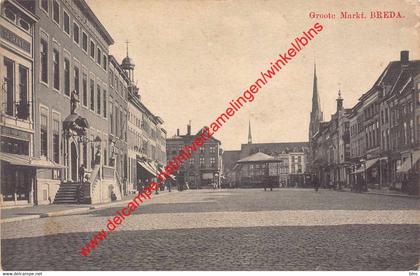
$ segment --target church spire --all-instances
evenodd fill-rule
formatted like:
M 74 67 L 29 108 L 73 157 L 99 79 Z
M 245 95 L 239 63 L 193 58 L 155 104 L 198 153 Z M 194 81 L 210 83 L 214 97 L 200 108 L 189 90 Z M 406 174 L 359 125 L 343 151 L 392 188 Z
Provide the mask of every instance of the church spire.
M 314 63 L 314 71 L 313 86 L 312 105 L 312 112 L 314 112 L 321 113 L 321 114 L 317 114 L 322 116 L 321 107 L 320 104 L 320 99 L 318 93 L 317 81 L 316 68 L 316 63 Z M 322 118 L 319 119 L 322 120 Z
M 312 108 L 310 116 L 309 137 L 310 140 L 314 134 L 318 132 L 320 122 L 323 121 L 323 114 L 321 110 L 320 98 L 319 96 L 317 83 L 316 64 L 314 61 L 314 71 L 313 82 L 312 103 Z
M 248 144 L 252 144 L 252 139 L 251 128 L 251 124 L 249 119 L 249 123 L 248 138 Z

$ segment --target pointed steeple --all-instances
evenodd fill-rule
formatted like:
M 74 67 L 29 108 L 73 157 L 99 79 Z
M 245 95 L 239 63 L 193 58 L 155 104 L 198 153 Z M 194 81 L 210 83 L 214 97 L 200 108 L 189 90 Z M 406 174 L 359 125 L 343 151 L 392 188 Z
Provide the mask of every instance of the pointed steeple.
M 310 118 L 309 135 L 309 139 L 311 139 L 314 134 L 318 132 L 320 122 L 323 121 L 323 114 L 321 110 L 320 98 L 319 96 L 317 84 L 316 64 L 314 61 L 314 73 L 313 82 L 312 103 L 312 108 Z
M 317 82 L 316 67 L 316 63 L 314 63 L 314 69 L 313 86 L 312 105 L 312 112 L 316 111 L 317 113 L 321 113 L 317 115 L 321 115 L 320 121 L 321 119 L 322 121 L 322 113 L 321 111 L 320 100 L 318 92 Z
M 343 109 L 343 99 L 341 93 L 341 89 L 339 89 L 338 94 L 338 98 L 336 99 L 337 103 L 337 112 Z
M 252 144 L 252 139 L 251 128 L 251 124 L 249 119 L 249 124 L 248 139 L 248 144 Z

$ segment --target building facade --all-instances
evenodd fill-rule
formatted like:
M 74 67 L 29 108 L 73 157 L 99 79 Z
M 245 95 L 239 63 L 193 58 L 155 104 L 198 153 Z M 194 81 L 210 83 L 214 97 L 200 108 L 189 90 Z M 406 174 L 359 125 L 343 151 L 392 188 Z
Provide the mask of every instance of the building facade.
M 134 82 L 134 63 L 128 56 L 127 50 L 127 56 L 123 61 L 121 66 L 126 73 L 129 79 L 128 96 L 128 134 L 127 185 L 127 193 L 133 193 L 140 189 L 152 181 L 156 181 L 156 176 L 161 169 L 166 165 L 166 131 L 163 127 L 164 122 L 160 117 L 153 114 L 144 104 L 141 100 L 139 89 Z
M 241 150 L 235 151 L 226 151 L 223 155 L 224 172 L 223 174 L 227 183 L 225 186 L 236 187 L 260 187 L 263 183 L 265 176 L 269 176 L 274 185 L 285 187 L 294 186 L 304 187 L 307 183 L 305 175 L 307 171 L 309 144 L 306 142 L 280 143 L 253 143 L 252 138 L 251 127 L 249 124 L 248 137 L 248 143 L 241 145 Z M 258 157 L 257 153 L 262 153 Z
M 117 61 L 113 55 L 108 56 L 109 61 L 108 90 L 109 95 L 108 102 L 108 136 L 108 145 L 109 159 L 106 161 L 108 166 L 114 167 L 117 174 L 117 180 L 122 184 L 123 194 L 127 194 L 127 173 L 128 167 L 127 162 L 128 158 L 127 154 L 128 150 L 127 146 L 128 140 L 127 127 L 128 111 L 128 100 L 130 81 L 126 73 Z
M 115 200 L 128 193 L 130 181 L 135 184 L 130 166 L 138 163 L 136 159 L 130 165 L 129 149 L 145 149 L 145 157 L 154 169 L 166 164 L 166 133 L 162 126 L 163 120 L 152 114 L 140 100 L 138 90 L 133 81 L 134 65 L 127 56 L 120 65 L 109 52 L 109 46 L 115 42 L 84 0 L 51 0 L 29 1 L 10 0 L 2 2 L 1 31 L 2 46 L 1 57 L 3 63 L 2 78 L 1 142 L 2 186 L 2 203 L 11 204 L 23 203 L 30 204 L 73 203 L 81 202 L 94 203 Z M 129 132 L 130 103 L 141 113 L 139 123 L 144 140 L 130 139 Z M 146 147 L 142 141 L 147 141 Z
M 192 156 L 187 161 L 183 163 L 177 175 L 177 183 L 181 185 L 187 184 L 192 189 L 199 189 L 212 186 L 213 184 L 220 185 L 222 170 L 222 153 L 221 142 L 212 136 L 211 138 L 204 141 L 204 145 L 197 150 L 192 152 Z M 167 161 L 171 160 L 179 154 L 185 146 L 190 146 L 197 135 L 200 135 L 203 130 L 198 131 L 195 135 L 191 133 L 191 125 L 187 124 L 187 131 L 185 135 L 181 135 L 178 128 L 176 135 L 166 140 L 167 154 Z
M 38 160 L 33 160 L 34 128 L 34 93 L 32 73 L 34 69 L 34 48 L 33 41 L 35 29 L 35 25 L 38 20 L 34 13 L 15 1 L 2 1 L 1 5 L 0 28 L 0 36 L 1 46 L 0 57 L 2 65 L 1 74 L 0 144 L 1 176 L 1 188 L 0 205 L 33 204 L 36 199 L 36 173 Z
M 399 190 L 413 194 L 419 193 L 419 162 L 420 156 L 418 140 L 418 131 L 420 123 L 418 116 L 419 98 L 419 90 L 418 83 L 420 71 L 420 60 L 409 61 L 409 51 L 401 51 L 400 60 L 390 62 L 371 88 L 361 96 L 355 106 L 349 109 L 338 108 L 342 103 L 337 102 L 337 111 L 328 122 L 322 123 L 318 134 L 312 135 L 311 144 L 311 152 L 314 157 L 311 161 L 312 172 L 318 175 L 324 186 L 332 182 L 335 187 L 339 186 L 345 176 L 344 186 L 348 185 L 353 188 L 361 185 L 366 190 L 367 188 L 376 189 L 386 188 Z M 331 169 L 339 167 L 342 163 L 345 170 L 340 170 L 338 179 Z M 338 132 L 338 145 L 334 142 L 336 138 Z

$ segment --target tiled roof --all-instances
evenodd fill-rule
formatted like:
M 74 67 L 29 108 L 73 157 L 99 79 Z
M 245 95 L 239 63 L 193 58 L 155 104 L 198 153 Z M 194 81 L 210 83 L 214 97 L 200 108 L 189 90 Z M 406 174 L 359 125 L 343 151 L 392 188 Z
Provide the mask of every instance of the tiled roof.
M 402 88 L 403 89 L 413 76 L 420 74 L 420 60 L 416 60 L 418 61 L 412 61 L 407 68 L 404 68 L 400 73 L 389 94 L 389 96 L 391 96 L 401 92 Z
M 241 159 L 237 161 L 238 163 L 255 162 L 260 162 L 274 160 L 274 157 L 271 156 L 261 152 L 258 152 L 254 154 Z
M 283 152 L 302 152 L 309 147 L 309 142 L 291 142 L 287 143 L 261 143 L 241 144 L 241 158 L 248 156 L 256 152 L 262 152 L 269 155 L 274 155 L 279 154 Z

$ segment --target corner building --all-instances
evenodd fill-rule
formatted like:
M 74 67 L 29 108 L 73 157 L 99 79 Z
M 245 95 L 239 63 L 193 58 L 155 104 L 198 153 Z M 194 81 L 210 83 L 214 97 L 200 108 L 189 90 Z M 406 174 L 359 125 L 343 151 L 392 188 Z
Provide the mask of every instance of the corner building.
M 34 129 L 33 83 L 32 74 L 34 67 L 33 53 L 34 54 L 33 40 L 35 25 L 38 19 L 34 14 L 16 1 L 2 1 L 1 5 L 0 28 L 0 34 L 1 48 L 0 52 L 1 68 L 0 72 L 2 93 L 0 100 L 0 161 L 1 175 L 0 206 L 26 205 L 34 203 L 34 195 L 36 172 L 39 162 L 33 159 Z

